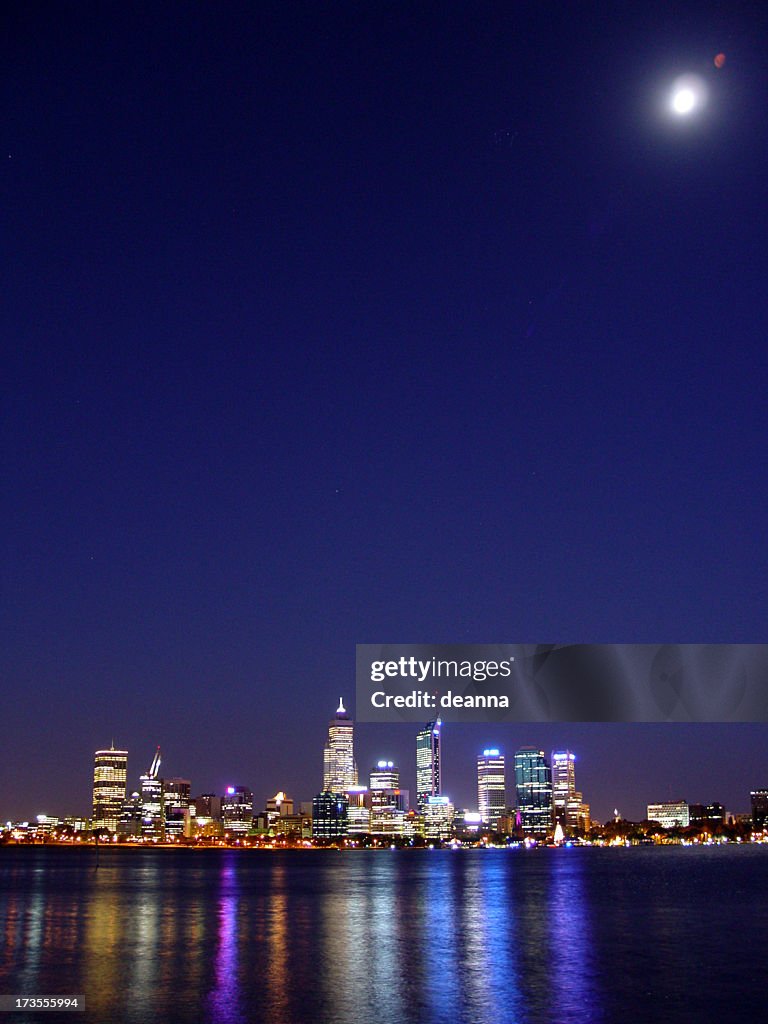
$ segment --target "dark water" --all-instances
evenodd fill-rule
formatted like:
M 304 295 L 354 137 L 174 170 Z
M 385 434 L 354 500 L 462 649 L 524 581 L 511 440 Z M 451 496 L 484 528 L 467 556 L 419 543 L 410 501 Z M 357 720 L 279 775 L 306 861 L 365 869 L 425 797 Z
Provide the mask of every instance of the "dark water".
M 461 851 L 291 852 L 102 850 L 97 871 L 93 849 L 0 848 L 0 994 L 86 994 L 87 1010 L 64 1018 L 73 1022 L 244 1022 L 356 1024 L 363 1022 L 555 1022 L 678 1022 L 764 1019 L 768 941 L 768 847 Z M 61 1020 L 61 1014 L 7 1014 L 0 1021 Z

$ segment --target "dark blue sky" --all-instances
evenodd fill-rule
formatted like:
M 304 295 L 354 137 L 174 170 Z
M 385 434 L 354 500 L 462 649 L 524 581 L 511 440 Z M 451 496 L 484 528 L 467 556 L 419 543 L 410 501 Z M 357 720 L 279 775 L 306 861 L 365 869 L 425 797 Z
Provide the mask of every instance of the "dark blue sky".
M 764 641 L 766 584 L 766 326 L 768 11 L 753 4 L 232 4 L 18 4 L 4 11 L 3 143 L 2 650 L 0 818 L 88 809 L 92 750 L 114 739 L 129 748 L 132 783 L 161 743 L 168 773 L 191 776 L 195 791 L 247 783 L 262 800 L 279 786 L 304 799 L 318 789 L 326 724 L 341 692 L 352 699 L 355 642 Z M 582 755 L 584 792 L 600 816 L 670 794 L 722 801 L 745 810 L 749 786 L 768 784 L 768 727 L 576 726 L 511 727 L 499 743 L 571 743 Z M 468 726 L 451 738 L 447 776 L 459 804 L 472 801 L 472 756 L 488 739 Z M 391 746 L 414 785 L 410 728 L 358 727 L 361 769 Z M 691 121 L 674 120 L 661 110 L 673 78 L 688 71 L 702 75 L 710 101 Z M 716 777 L 701 752 L 717 748 Z M 645 770 L 621 773 L 625 757 Z

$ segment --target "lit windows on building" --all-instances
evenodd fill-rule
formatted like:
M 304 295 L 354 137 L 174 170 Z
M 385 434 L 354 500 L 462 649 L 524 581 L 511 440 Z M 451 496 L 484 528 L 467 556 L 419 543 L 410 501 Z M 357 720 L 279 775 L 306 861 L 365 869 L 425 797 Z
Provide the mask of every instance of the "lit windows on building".
M 756 789 L 750 793 L 751 809 L 752 827 L 754 831 L 762 831 L 768 828 L 768 789 Z
M 711 830 L 720 828 L 725 824 L 726 812 L 722 804 L 718 802 L 714 802 L 706 805 L 698 804 L 689 804 L 689 819 L 690 825 L 699 827 L 705 830 Z
M 506 802 L 505 763 L 504 755 L 496 748 L 486 748 L 477 758 L 478 808 L 482 821 L 494 830 L 498 830 L 500 817 L 504 814 Z
M 163 800 L 163 782 L 159 775 L 161 763 L 161 754 L 159 746 L 156 751 L 149 769 L 146 774 L 140 776 L 140 797 L 142 810 L 141 827 L 141 835 L 147 839 L 163 839 L 165 823 Z
M 178 778 L 172 778 L 163 780 L 163 801 L 166 837 L 187 835 L 190 831 L 190 793 L 191 785 L 190 780 Z
M 583 800 L 582 794 L 576 790 L 575 769 L 575 756 L 572 751 L 552 751 L 551 763 L 554 819 L 556 824 L 560 824 L 565 835 L 587 832 L 590 825 L 590 808 Z
M 400 788 L 400 775 L 399 768 L 390 760 L 382 760 L 377 761 L 377 766 L 370 771 L 369 776 L 369 787 L 371 791 L 388 789 L 397 790 Z
M 516 805 L 521 827 L 524 833 L 533 837 L 543 838 L 553 830 L 552 793 L 552 781 L 551 770 L 543 751 L 533 747 L 522 747 L 515 753 L 515 777 Z
M 228 786 L 221 799 L 222 816 L 224 831 L 230 833 L 244 834 L 250 831 L 253 825 L 253 792 L 245 786 Z
M 364 835 L 369 834 L 370 830 L 371 801 L 368 788 L 363 786 L 355 786 L 347 790 L 345 794 L 347 801 L 347 831 L 349 835 Z
M 328 737 L 324 749 L 324 762 L 323 791 L 342 794 L 358 784 L 358 776 L 354 753 L 353 735 L 354 725 L 344 706 L 341 698 L 334 718 L 329 723 Z
M 429 797 L 440 796 L 442 791 L 441 778 L 441 722 L 439 718 L 426 724 L 424 728 L 417 734 L 416 745 L 417 791 L 417 802 L 420 812 L 426 805 Z
M 93 814 L 92 825 L 94 829 L 105 828 L 112 832 L 117 832 L 126 796 L 127 770 L 127 751 L 117 750 L 113 746 L 108 750 L 96 751 L 94 757 L 93 784 Z
M 324 791 L 313 798 L 312 805 L 312 839 L 342 839 L 347 836 L 348 828 L 348 802 L 346 796 L 328 791 Z
M 659 803 L 647 805 L 647 820 L 656 822 L 665 829 L 680 828 L 688 828 L 690 821 L 689 806 L 686 801 L 676 801 L 674 802 Z
M 421 812 L 424 820 L 424 836 L 428 839 L 446 840 L 452 838 L 455 809 L 448 796 L 428 796 Z

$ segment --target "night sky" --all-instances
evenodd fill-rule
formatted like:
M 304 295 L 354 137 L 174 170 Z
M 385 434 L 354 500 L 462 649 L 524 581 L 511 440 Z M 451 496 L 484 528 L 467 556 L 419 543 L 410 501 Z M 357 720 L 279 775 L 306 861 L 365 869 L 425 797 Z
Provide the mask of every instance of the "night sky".
M 195 794 L 239 783 L 255 789 L 257 807 L 280 787 L 305 800 L 320 788 L 326 726 L 341 693 L 353 703 L 355 642 L 764 642 L 768 584 L 766 534 L 768 258 L 768 8 L 752 3 L 523 4 L 259 4 L 17 4 L 4 7 L 2 162 L 2 691 L 0 695 L 0 819 L 89 811 L 93 750 L 114 743 L 128 748 L 131 787 L 161 744 L 166 774 L 191 777 Z M 646 801 L 682 796 L 747 810 L 749 787 L 768 785 L 768 726 L 514 725 L 446 729 L 446 785 L 458 805 L 474 804 L 473 755 L 487 743 L 571 745 L 579 756 L 577 780 L 596 815 L 642 816 Z M 394 755 L 414 789 L 414 726 L 358 726 L 358 765 Z M 688 119 L 667 110 L 672 81 L 684 72 L 701 75 L 709 100 Z

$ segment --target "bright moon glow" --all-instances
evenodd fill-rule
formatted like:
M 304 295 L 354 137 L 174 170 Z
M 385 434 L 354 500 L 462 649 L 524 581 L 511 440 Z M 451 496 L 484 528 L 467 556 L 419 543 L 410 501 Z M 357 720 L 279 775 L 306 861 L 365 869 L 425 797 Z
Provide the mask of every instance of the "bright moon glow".
M 695 96 L 692 90 L 685 88 L 677 91 L 673 97 L 673 108 L 677 114 L 685 114 L 690 112 L 695 105 Z
M 671 112 L 676 116 L 684 117 L 692 114 L 704 106 L 707 96 L 707 91 L 703 81 L 695 75 L 684 75 L 673 82 L 669 103 Z

